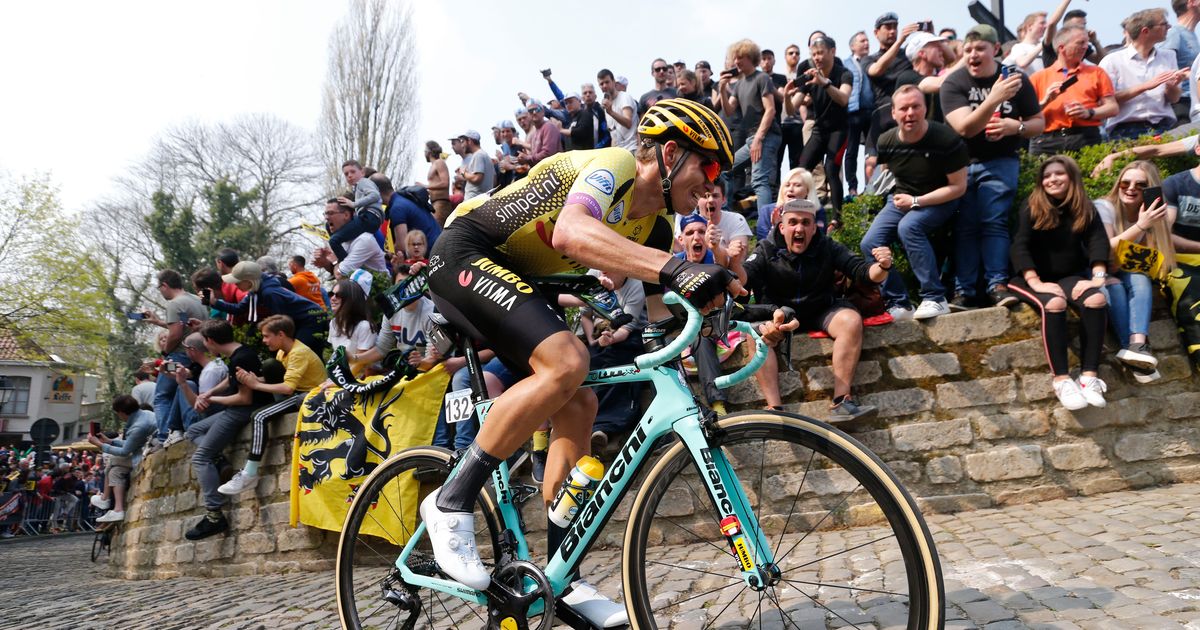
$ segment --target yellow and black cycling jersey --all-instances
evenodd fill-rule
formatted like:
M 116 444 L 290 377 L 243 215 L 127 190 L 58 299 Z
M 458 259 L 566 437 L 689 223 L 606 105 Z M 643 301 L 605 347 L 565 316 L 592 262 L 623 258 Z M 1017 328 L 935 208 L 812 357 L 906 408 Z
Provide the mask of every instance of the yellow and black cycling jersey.
M 531 169 L 526 177 L 488 196 L 481 195 L 461 204 L 447 222 L 446 227 L 475 229 L 485 235 L 516 270 L 529 275 L 546 275 L 580 269 L 581 265 L 552 248 L 552 236 L 558 216 L 566 204 L 578 204 L 587 208 L 592 216 L 611 229 L 630 240 L 662 249 L 670 248 L 671 228 L 664 209 L 656 214 L 636 219 L 628 218 L 636 172 L 635 159 L 629 151 L 621 148 L 600 149 L 559 153 L 540 162 Z

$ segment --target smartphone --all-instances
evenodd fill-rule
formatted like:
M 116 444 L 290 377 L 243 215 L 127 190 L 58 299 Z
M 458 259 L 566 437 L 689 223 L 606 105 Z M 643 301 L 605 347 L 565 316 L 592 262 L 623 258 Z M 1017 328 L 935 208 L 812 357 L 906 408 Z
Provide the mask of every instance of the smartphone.
M 552 75 L 551 69 L 547 68 L 548 69 L 543 69 L 540 71 L 543 77 L 544 78 L 548 78 Z
M 1063 82 L 1060 89 L 1060 93 L 1071 87 L 1077 83 L 1079 79 L 1077 75 L 1072 75 Z
M 923 21 L 919 23 L 919 30 L 930 33 L 934 33 L 933 25 L 933 21 Z
M 175 373 L 177 370 L 179 364 L 174 361 L 166 361 L 163 365 L 164 371 L 168 373 Z
M 145 320 L 145 313 L 130 312 L 126 312 L 126 317 L 130 320 Z
M 96 421 L 91 421 L 89 424 L 89 435 L 100 435 L 101 431 L 100 423 Z
M 738 76 L 739 70 L 735 67 L 731 68 L 722 71 L 720 76 L 727 76 L 732 78 Z
M 1158 186 L 1148 187 L 1143 190 L 1143 202 L 1148 209 L 1153 204 L 1156 199 L 1162 199 L 1162 188 Z
M 1006 80 L 1010 75 L 1011 71 L 1010 66 L 1006 64 L 1002 64 L 1000 67 L 1000 76 L 1001 80 Z

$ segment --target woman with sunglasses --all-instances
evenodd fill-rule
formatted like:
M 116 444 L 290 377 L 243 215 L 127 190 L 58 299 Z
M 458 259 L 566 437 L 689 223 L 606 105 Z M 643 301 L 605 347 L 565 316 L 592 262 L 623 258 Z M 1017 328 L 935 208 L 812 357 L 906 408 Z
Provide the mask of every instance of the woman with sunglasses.
M 1010 281 L 1010 290 L 1041 313 L 1044 346 L 1053 375 L 1053 388 L 1061 404 L 1068 410 L 1078 410 L 1089 406 L 1104 407 L 1106 386 L 1097 373 L 1103 343 L 1107 301 L 1101 289 L 1106 281 L 1110 247 L 1103 225 L 1085 191 L 1079 166 L 1071 157 L 1056 154 L 1042 163 L 1034 190 L 1018 214 L 1018 227 L 1011 246 L 1011 258 L 1016 274 Z M 1066 310 L 1069 304 L 1080 316 L 1081 376 L 1077 381 L 1069 376 Z
M 1167 208 L 1161 197 L 1145 200 L 1144 189 L 1161 186 L 1160 172 L 1152 162 L 1138 160 L 1129 164 L 1121 171 L 1108 195 L 1094 202 L 1114 252 L 1122 240 L 1150 247 L 1160 252 L 1162 263 L 1155 278 L 1145 273 L 1118 270 L 1103 288 L 1107 298 L 1113 326 L 1122 347 L 1115 356 L 1134 373 L 1134 379 L 1141 383 L 1149 383 L 1161 377 L 1156 368 L 1157 362 L 1148 342 L 1148 334 L 1155 280 L 1165 279 L 1175 265 L 1175 255 L 1167 219 Z
M 373 324 L 366 294 L 358 283 L 350 279 L 343 279 L 338 281 L 330 295 L 333 316 L 329 324 L 329 343 L 335 350 L 340 347 L 345 349 L 345 354 L 355 377 L 362 377 L 369 362 L 363 356 L 376 345 L 377 330 Z

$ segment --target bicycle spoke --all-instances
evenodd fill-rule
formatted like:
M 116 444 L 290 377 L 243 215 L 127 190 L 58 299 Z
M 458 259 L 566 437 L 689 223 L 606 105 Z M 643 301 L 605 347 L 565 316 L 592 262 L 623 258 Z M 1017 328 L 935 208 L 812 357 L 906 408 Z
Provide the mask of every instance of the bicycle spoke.
M 721 574 L 685 566 L 668 564 L 663 562 L 655 561 L 647 561 L 647 565 L 659 565 L 671 568 L 681 569 L 694 572 L 737 580 L 739 578 L 726 574 Z
M 851 622 L 840 614 L 827 606 L 803 590 L 798 589 L 800 593 L 809 598 L 812 602 L 831 613 L 846 623 L 859 630 L 861 630 L 860 626 Z
M 815 524 L 791 548 L 776 561 L 776 564 L 781 564 L 784 559 L 810 535 L 819 528 L 822 523 L 839 508 L 848 501 L 849 497 L 861 487 L 861 482 L 852 490 L 844 495 L 842 499 L 832 508 Z
M 709 627 L 735 602 L 748 587 L 743 584 L 742 590 L 735 594 L 710 622 L 705 625 L 702 630 L 705 630 Z
M 677 605 L 720 591 L 739 584 L 745 584 L 739 581 L 738 581 L 704 592 L 698 594 L 676 602 L 671 602 L 671 605 Z
M 777 549 L 781 547 L 783 539 L 785 535 L 799 497 L 802 492 L 809 472 L 817 451 L 811 451 L 810 456 L 802 476 L 801 482 L 791 505 L 783 528 L 776 542 L 775 548 Z
M 711 541 L 700 536 L 691 530 L 664 516 L 663 520 L 675 526 L 691 535 L 697 540 L 715 548 L 722 552 L 724 554 L 733 557 L 733 553 L 727 549 L 724 548 L 717 545 Z
M 784 621 L 785 627 L 790 624 L 790 625 L 796 627 L 796 630 L 802 630 L 789 616 L 785 614 L 785 611 L 780 601 L 774 596 L 773 592 L 768 593 L 764 591 L 767 595 L 768 599 L 774 603 L 781 616 L 781 621 Z M 773 586 L 771 590 L 773 591 Z
M 856 550 L 866 546 L 871 545 L 886 539 L 891 538 L 891 536 L 882 536 L 882 537 L 860 544 L 850 548 L 839 551 L 823 557 L 812 560 L 802 565 L 798 565 L 795 569 L 800 569 L 836 556 Z
M 762 537 L 761 522 L 757 516 L 758 510 L 762 503 L 762 492 L 765 469 L 765 463 L 766 441 L 760 439 L 760 461 L 758 481 L 758 486 L 756 492 L 756 496 L 758 500 L 757 505 L 749 511 L 755 514 L 755 529 L 758 535 L 756 540 Z M 759 554 L 761 550 L 755 544 L 755 553 L 754 560 L 757 565 L 760 560 Z
M 783 577 L 783 581 L 793 585 L 800 584 L 814 586 L 840 589 L 870 593 L 883 594 L 901 597 L 908 598 L 908 594 L 899 593 L 888 591 L 849 586 L 836 585 L 820 582 L 813 582 L 802 580 L 790 580 Z

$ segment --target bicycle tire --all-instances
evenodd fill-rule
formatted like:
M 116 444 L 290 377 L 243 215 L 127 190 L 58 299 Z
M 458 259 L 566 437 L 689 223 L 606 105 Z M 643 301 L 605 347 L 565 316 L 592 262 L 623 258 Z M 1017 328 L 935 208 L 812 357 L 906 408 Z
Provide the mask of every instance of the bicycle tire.
M 402 547 L 374 534 L 362 532 L 369 517 L 377 526 L 382 524 L 371 514 L 372 506 L 386 504 L 399 515 L 407 506 L 400 497 L 397 477 L 422 470 L 415 501 L 410 507 L 415 511 L 427 493 L 441 486 L 449 472 L 450 451 L 438 447 L 422 446 L 404 450 L 390 458 L 369 475 L 356 492 L 339 539 L 335 572 L 337 605 L 342 627 L 355 630 L 380 626 L 378 619 L 402 620 L 404 611 L 384 600 L 382 587 L 373 592 L 363 589 L 384 584 L 389 575 L 399 575 L 390 570 Z M 415 628 L 485 627 L 487 614 L 487 609 L 429 589 L 421 593 L 400 581 L 395 586 L 418 596 L 423 608 Z M 503 521 L 491 492 L 485 489 L 477 503 L 476 516 L 476 539 L 486 566 L 492 567 Z M 410 558 L 410 567 L 419 562 L 424 568 L 432 565 L 432 553 L 424 543 Z M 390 530 L 388 534 L 394 543 L 405 539 L 403 529 L 398 533 Z M 434 617 L 444 615 L 450 619 L 436 623 Z M 381 552 L 375 548 L 383 546 L 389 547 Z M 370 612 L 365 618 L 362 611 Z
M 935 543 L 913 499 L 883 461 L 850 436 L 823 422 L 783 412 L 749 412 L 729 416 L 717 422 L 724 434 L 720 442 L 773 549 L 782 577 L 778 584 L 756 592 L 742 582 L 740 567 L 719 529 L 716 507 L 697 476 L 700 472 L 684 444 L 676 441 L 651 467 L 633 502 L 625 533 L 622 571 L 629 615 L 638 630 L 672 627 L 679 624 L 721 627 L 722 621 L 737 620 L 736 627 L 753 627 L 755 619 L 787 628 L 815 627 L 904 626 L 912 630 L 939 630 L 944 627 L 944 588 Z M 865 575 L 847 577 L 845 585 L 832 583 L 848 568 L 865 570 Z M 685 552 L 669 543 L 683 539 L 695 543 Z M 695 578 L 682 593 L 678 591 L 688 577 Z M 902 576 L 907 587 L 902 593 L 896 583 Z M 684 565 L 665 561 L 677 556 L 683 558 Z M 903 562 L 903 575 L 894 564 L 897 558 Z M 888 529 L 890 537 L 875 536 Z M 787 506 L 786 517 L 778 508 Z
M 91 561 L 95 563 L 104 546 L 102 541 L 103 533 L 97 533 L 94 537 L 91 552 Z

